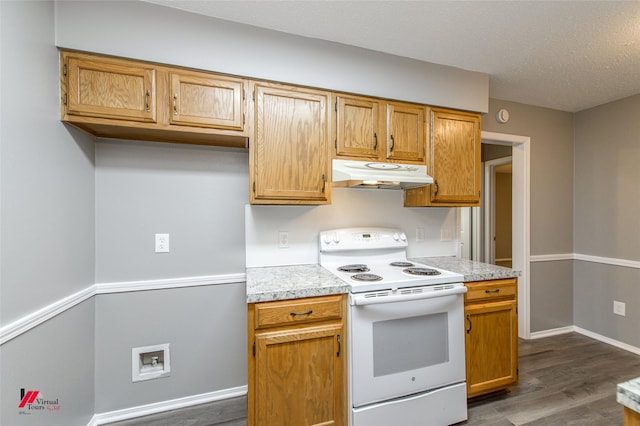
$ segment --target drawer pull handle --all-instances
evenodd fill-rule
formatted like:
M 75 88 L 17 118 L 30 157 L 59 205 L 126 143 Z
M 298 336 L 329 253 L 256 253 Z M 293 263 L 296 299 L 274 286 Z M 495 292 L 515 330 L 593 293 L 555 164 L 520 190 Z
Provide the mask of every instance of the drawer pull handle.
M 489 294 L 490 293 L 494 293 L 496 294 L 500 292 L 500 289 L 488 290 L 489 289 L 485 290 L 485 293 Z
M 300 316 L 311 315 L 313 312 L 313 310 L 307 310 L 309 311 L 301 312 L 291 312 L 290 315 L 294 317 L 296 316 Z

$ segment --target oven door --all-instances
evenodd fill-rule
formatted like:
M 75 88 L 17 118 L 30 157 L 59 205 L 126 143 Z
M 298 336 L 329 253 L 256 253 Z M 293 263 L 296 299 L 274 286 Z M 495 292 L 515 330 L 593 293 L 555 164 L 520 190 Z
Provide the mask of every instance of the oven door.
M 350 348 L 351 392 L 352 406 L 356 407 L 405 396 L 465 381 L 464 317 L 463 312 L 463 294 L 467 291 L 463 284 L 446 285 L 446 290 L 427 290 L 423 293 L 398 294 L 399 292 L 374 293 L 350 294 Z

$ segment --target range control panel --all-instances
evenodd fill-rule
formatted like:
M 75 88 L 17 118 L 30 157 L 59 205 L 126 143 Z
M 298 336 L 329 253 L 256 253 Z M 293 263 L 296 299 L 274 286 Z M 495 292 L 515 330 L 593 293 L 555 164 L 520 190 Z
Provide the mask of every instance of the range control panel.
M 320 232 L 320 252 L 375 249 L 394 248 L 403 248 L 408 246 L 407 237 L 403 231 L 393 228 L 343 228 Z

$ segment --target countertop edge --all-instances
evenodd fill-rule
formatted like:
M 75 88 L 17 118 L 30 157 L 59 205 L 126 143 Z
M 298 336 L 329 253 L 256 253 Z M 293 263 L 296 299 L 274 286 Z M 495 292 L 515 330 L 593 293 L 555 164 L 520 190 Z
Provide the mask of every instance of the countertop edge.
M 302 265 L 293 265 L 262 267 L 252 267 L 246 268 L 246 303 L 255 303 L 349 293 L 348 285 L 318 264 L 304 264 Z M 520 271 L 490 264 L 451 257 L 421 257 L 408 259 L 415 262 L 461 274 L 464 282 L 469 282 L 516 278 L 520 276 Z
M 636 378 L 623 383 L 617 384 L 616 401 L 622 405 L 640 414 L 640 378 Z

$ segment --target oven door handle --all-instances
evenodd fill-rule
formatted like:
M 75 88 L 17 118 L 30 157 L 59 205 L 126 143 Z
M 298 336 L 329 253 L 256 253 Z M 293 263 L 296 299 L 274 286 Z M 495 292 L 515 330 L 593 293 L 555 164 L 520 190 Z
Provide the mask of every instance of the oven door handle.
M 466 285 L 457 287 L 440 290 L 435 290 L 422 293 L 396 294 L 383 294 L 388 292 L 369 293 L 369 295 L 363 294 L 351 294 L 350 301 L 351 305 L 359 306 L 398 302 L 411 301 L 434 298 L 467 293 Z

